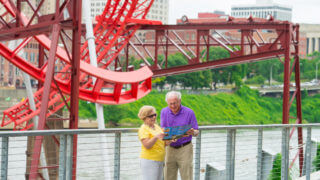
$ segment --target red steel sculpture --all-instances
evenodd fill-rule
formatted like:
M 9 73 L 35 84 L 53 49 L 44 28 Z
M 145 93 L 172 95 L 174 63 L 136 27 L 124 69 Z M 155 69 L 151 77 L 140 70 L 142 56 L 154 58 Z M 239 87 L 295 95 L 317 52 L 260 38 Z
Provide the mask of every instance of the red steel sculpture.
M 102 14 L 96 17 L 96 23 L 94 30 L 98 67 L 91 66 L 89 62 L 88 42 L 81 37 L 85 34 L 81 24 L 81 1 L 69 0 L 56 1 L 55 13 L 41 15 L 40 10 L 43 5 L 44 0 L 39 1 L 35 4 L 30 0 L 0 0 L 4 10 L 0 17 L 0 54 L 14 65 L 43 84 L 34 95 L 36 110 L 30 108 L 28 99 L 4 111 L 1 126 L 13 124 L 15 130 L 27 130 L 35 127 L 31 120 L 34 116 L 39 116 L 38 130 L 46 129 L 47 118 L 65 106 L 70 111 L 69 128 L 74 129 L 78 128 L 78 102 L 79 98 L 87 101 L 104 104 L 119 104 L 132 102 L 148 94 L 151 90 L 151 77 L 167 76 L 185 73 L 277 58 L 283 63 L 284 71 L 283 102 L 283 124 L 288 124 L 290 118 L 295 118 L 297 123 L 302 123 L 300 83 L 299 54 L 299 25 L 284 21 L 276 21 L 272 17 L 268 19 L 242 18 L 237 19 L 231 17 L 212 23 L 192 23 L 185 20 L 182 24 L 174 25 L 163 25 L 157 21 L 147 20 L 146 16 L 154 0 L 106 0 L 106 5 Z M 43 137 L 36 137 L 33 153 L 29 179 L 36 179 L 38 175 L 39 159 Z M 29 43 L 35 41 L 39 43 L 39 59 L 36 65 L 32 64 L 25 58 L 18 55 Z M 175 52 L 181 52 L 188 60 L 188 64 L 172 67 L 168 65 L 168 54 Z M 230 53 L 230 57 L 224 59 L 210 60 L 210 47 L 221 46 Z M 134 71 L 128 57 L 131 50 L 143 59 L 146 65 Z M 296 157 L 299 157 L 299 165 L 301 174 L 303 163 L 302 129 L 298 127 L 298 135 L 299 151 Z M 144 42 L 135 35 L 136 30 L 142 30 L 154 40 Z M 289 117 L 289 111 L 296 98 L 297 117 Z M 8 48 L 8 42 L 13 40 L 20 40 L 17 46 L 13 49 Z M 290 78 L 294 71 L 296 86 L 290 87 Z M 76 157 L 77 137 L 74 135 L 74 148 L 73 157 Z M 73 176 L 75 179 L 76 169 L 76 158 L 73 160 Z M 272 33 L 272 38 L 265 39 L 262 32 Z M 55 64 L 63 64 L 63 69 L 55 70 Z M 187 32 L 194 38 L 187 38 L 182 34 Z M 295 88 L 294 94 L 290 95 L 290 88 Z M 130 87 L 130 90 L 123 91 L 124 86 Z M 33 13 L 27 15 L 26 8 Z M 109 93 L 103 91 L 108 88 Z M 159 58 L 160 53 L 164 58 Z

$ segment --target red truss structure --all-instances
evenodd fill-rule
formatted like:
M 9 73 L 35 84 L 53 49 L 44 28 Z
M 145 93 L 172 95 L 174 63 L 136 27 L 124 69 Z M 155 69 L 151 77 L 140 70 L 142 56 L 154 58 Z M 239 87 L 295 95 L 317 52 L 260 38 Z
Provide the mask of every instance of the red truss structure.
M 84 38 L 84 30 L 81 24 L 81 1 L 69 0 L 56 1 L 55 13 L 41 15 L 40 10 L 45 0 L 42 0 L 33 5 L 32 0 L 0 0 L 4 10 L 0 16 L 0 55 L 22 70 L 43 84 L 34 95 L 36 110 L 30 108 L 28 99 L 4 111 L 1 126 L 13 124 L 15 130 L 27 130 L 33 128 L 41 130 L 46 129 L 47 118 L 65 106 L 70 111 L 69 128 L 74 129 L 78 128 L 78 104 L 79 98 L 87 101 L 104 104 L 119 104 L 132 102 L 148 94 L 151 90 L 151 78 L 191 72 L 277 58 L 284 64 L 283 112 L 283 123 L 288 124 L 290 118 L 295 118 L 297 123 L 302 123 L 301 104 L 299 59 L 299 25 L 288 22 L 278 21 L 271 19 L 239 19 L 231 18 L 214 23 L 198 24 L 162 25 L 157 21 L 146 20 L 145 18 L 154 0 L 106 0 L 106 5 L 102 14 L 96 18 L 96 23 L 94 30 L 98 67 L 91 66 L 89 62 L 88 42 Z M 39 159 L 43 137 L 37 137 L 34 145 L 30 175 L 29 179 L 36 179 L 38 175 Z M 19 55 L 29 43 L 35 41 L 39 44 L 39 61 L 33 64 Z M 173 52 L 181 52 L 188 60 L 188 64 L 168 68 L 168 55 Z M 226 49 L 230 54 L 229 58 L 214 60 L 209 59 L 210 53 L 209 49 L 215 45 Z M 135 53 L 143 59 L 147 65 L 135 70 L 128 58 L 131 51 Z M 299 165 L 301 174 L 303 164 L 302 129 L 298 127 L 299 157 Z M 134 33 L 138 30 L 143 30 L 145 34 L 154 37 L 151 41 L 144 42 Z M 290 79 L 292 72 L 295 72 L 295 91 L 291 97 L 290 93 Z M 296 102 L 297 111 L 296 117 L 289 116 L 289 111 L 293 102 Z M 181 36 L 181 32 L 191 32 L 195 38 L 187 39 Z M 73 157 L 76 157 L 77 137 L 74 135 L 74 146 Z M 35 127 L 31 119 L 39 115 L 38 127 Z M 273 36 L 267 40 L 263 37 L 262 32 L 268 32 Z M 76 158 L 74 158 L 73 167 L 74 179 L 76 172 Z M 16 45 L 13 49 L 7 46 L 15 40 Z M 58 70 L 54 69 L 57 64 L 62 64 L 63 68 Z M 161 61 L 157 55 L 165 55 Z M 130 89 L 124 90 L 124 85 Z
M 12 40 L 21 39 L 14 49 L 8 48 L 6 43 L 0 43 L 0 54 L 17 67 L 44 84 L 34 95 L 37 110 L 30 110 L 28 99 L 5 111 L 2 126 L 14 123 L 14 129 L 26 130 L 33 128 L 34 123 L 30 121 L 34 116 L 39 115 L 38 130 L 45 129 L 46 125 L 46 118 L 66 105 L 70 112 L 69 129 L 78 129 L 78 98 L 89 101 L 106 104 L 118 104 L 132 102 L 148 94 L 151 90 L 151 83 L 152 71 L 147 67 L 143 67 L 137 70 L 129 72 L 121 72 L 111 71 L 110 66 L 129 41 L 141 24 L 161 24 L 156 21 L 144 20 L 154 0 L 134 0 L 128 1 L 108 0 L 102 14 L 97 17 L 97 23 L 94 29 L 98 67 L 93 66 L 89 64 L 89 55 L 87 42 L 82 43 L 81 34 L 82 34 L 81 15 L 82 6 L 81 1 L 72 0 L 56 1 L 56 10 L 53 14 L 41 15 L 39 11 L 42 7 L 44 0 L 35 5 L 30 1 L 24 1 L 18 0 L 14 2 L 10 0 L 0 1 L 6 10 L 1 16 L 1 23 L 0 38 L 2 42 Z M 39 61 L 36 66 L 17 54 L 32 40 L 39 42 Z M 29 179 L 35 179 L 38 175 L 39 159 L 43 137 L 36 137 L 32 158 L 31 169 Z M 55 73 L 55 65 L 59 63 L 63 63 L 63 68 Z M 75 135 L 73 157 L 76 157 L 77 138 Z M 74 158 L 73 167 L 73 175 L 76 171 L 76 158 Z M 123 92 L 122 87 L 127 84 L 131 89 Z M 27 17 L 27 10 L 34 12 Z M 109 93 L 104 92 L 107 86 Z M 128 23 L 133 26 L 127 28 Z M 22 3 L 26 6 L 23 10 Z M 64 15 L 66 11 L 69 16 Z M 92 79 L 96 79 L 95 84 Z M 43 62 L 46 57 L 47 61 Z

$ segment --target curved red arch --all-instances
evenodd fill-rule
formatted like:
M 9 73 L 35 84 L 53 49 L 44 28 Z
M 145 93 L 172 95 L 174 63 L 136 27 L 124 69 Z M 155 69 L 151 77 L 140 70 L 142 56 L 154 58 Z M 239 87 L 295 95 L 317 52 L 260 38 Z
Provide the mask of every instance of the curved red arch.
M 148 67 L 144 67 L 138 70 L 130 72 L 117 72 L 95 67 L 89 64 L 88 48 L 87 42 L 81 47 L 81 56 L 80 69 L 81 73 L 80 80 L 83 83 L 79 89 L 79 98 L 85 100 L 105 104 L 120 104 L 132 102 L 148 94 L 151 90 L 151 82 L 152 72 Z M 136 19 L 144 19 L 154 0 L 138 0 L 126 1 L 122 5 L 119 0 L 108 0 L 102 15 L 97 18 L 98 22 L 94 30 L 97 45 L 96 50 L 99 54 L 97 60 L 103 68 L 107 68 L 129 41 L 129 39 L 133 36 L 135 31 L 141 26 L 137 24 L 126 30 L 126 25 L 133 22 Z M 26 100 L 5 111 L 3 117 L 2 126 L 14 122 L 15 128 L 21 128 L 28 129 L 33 126 L 26 126 L 27 122 L 33 117 L 38 114 L 40 106 L 33 112 L 28 105 L 28 98 Z M 24 59 L 16 55 L 18 53 L 11 50 L 4 45 L 0 43 L 0 54 L 16 66 L 35 78 L 43 82 L 45 78 L 46 65 L 39 69 Z M 52 84 L 53 89 L 51 90 L 49 106 L 50 110 L 48 116 L 64 106 L 62 99 L 59 94 L 55 89 L 55 84 Z M 70 78 L 64 77 L 60 74 L 55 76 L 55 81 L 63 93 L 70 94 Z M 66 50 L 57 46 L 56 57 L 68 64 L 60 71 L 66 73 L 70 67 L 69 57 Z M 39 35 L 34 37 L 40 44 L 48 50 L 50 50 L 51 41 L 46 35 Z M 41 89 L 33 95 L 37 104 L 41 104 L 41 93 L 44 89 Z M 14 11 L 10 4 L 1 1 L 9 13 Z M 21 12 L 22 24 L 26 25 L 28 21 Z M 128 84 L 131 88 L 123 92 L 122 86 Z M 95 84 L 90 84 L 93 78 L 97 79 Z M 144 23 L 154 24 L 154 22 L 145 20 Z M 102 89 L 107 82 L 109 88 Z M 107 58 L 105 63 L 100 62 Z M 111 92 L 103 92 L 107 89 Z M 13 18 L 16 15 L 12 14 Z

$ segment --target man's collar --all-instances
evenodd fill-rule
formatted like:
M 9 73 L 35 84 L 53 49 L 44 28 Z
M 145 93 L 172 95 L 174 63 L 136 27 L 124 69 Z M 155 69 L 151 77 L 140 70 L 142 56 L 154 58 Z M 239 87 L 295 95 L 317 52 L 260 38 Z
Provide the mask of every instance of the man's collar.
M 180 105 L 180 107 L 179 111 L 175 114 L 172 112 L 170 108 L 169 109 L 170 113 L 174 115 L 183 114 L 184 110 L 183 112 L 183 107 L 185 106 Z

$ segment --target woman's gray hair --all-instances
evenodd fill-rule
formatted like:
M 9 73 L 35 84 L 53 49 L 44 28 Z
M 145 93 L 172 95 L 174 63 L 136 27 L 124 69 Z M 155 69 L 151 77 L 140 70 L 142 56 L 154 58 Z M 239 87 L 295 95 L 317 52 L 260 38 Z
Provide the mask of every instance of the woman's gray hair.
M 168 101 L 168 99 L 172 97 L 175 97 L 179 99 L 177 100 L 181 100 L 181 93 L 177 91 L 171 91 L 167 93 L 166 95 L 166 99 L 165 99 L 167 103 Z

